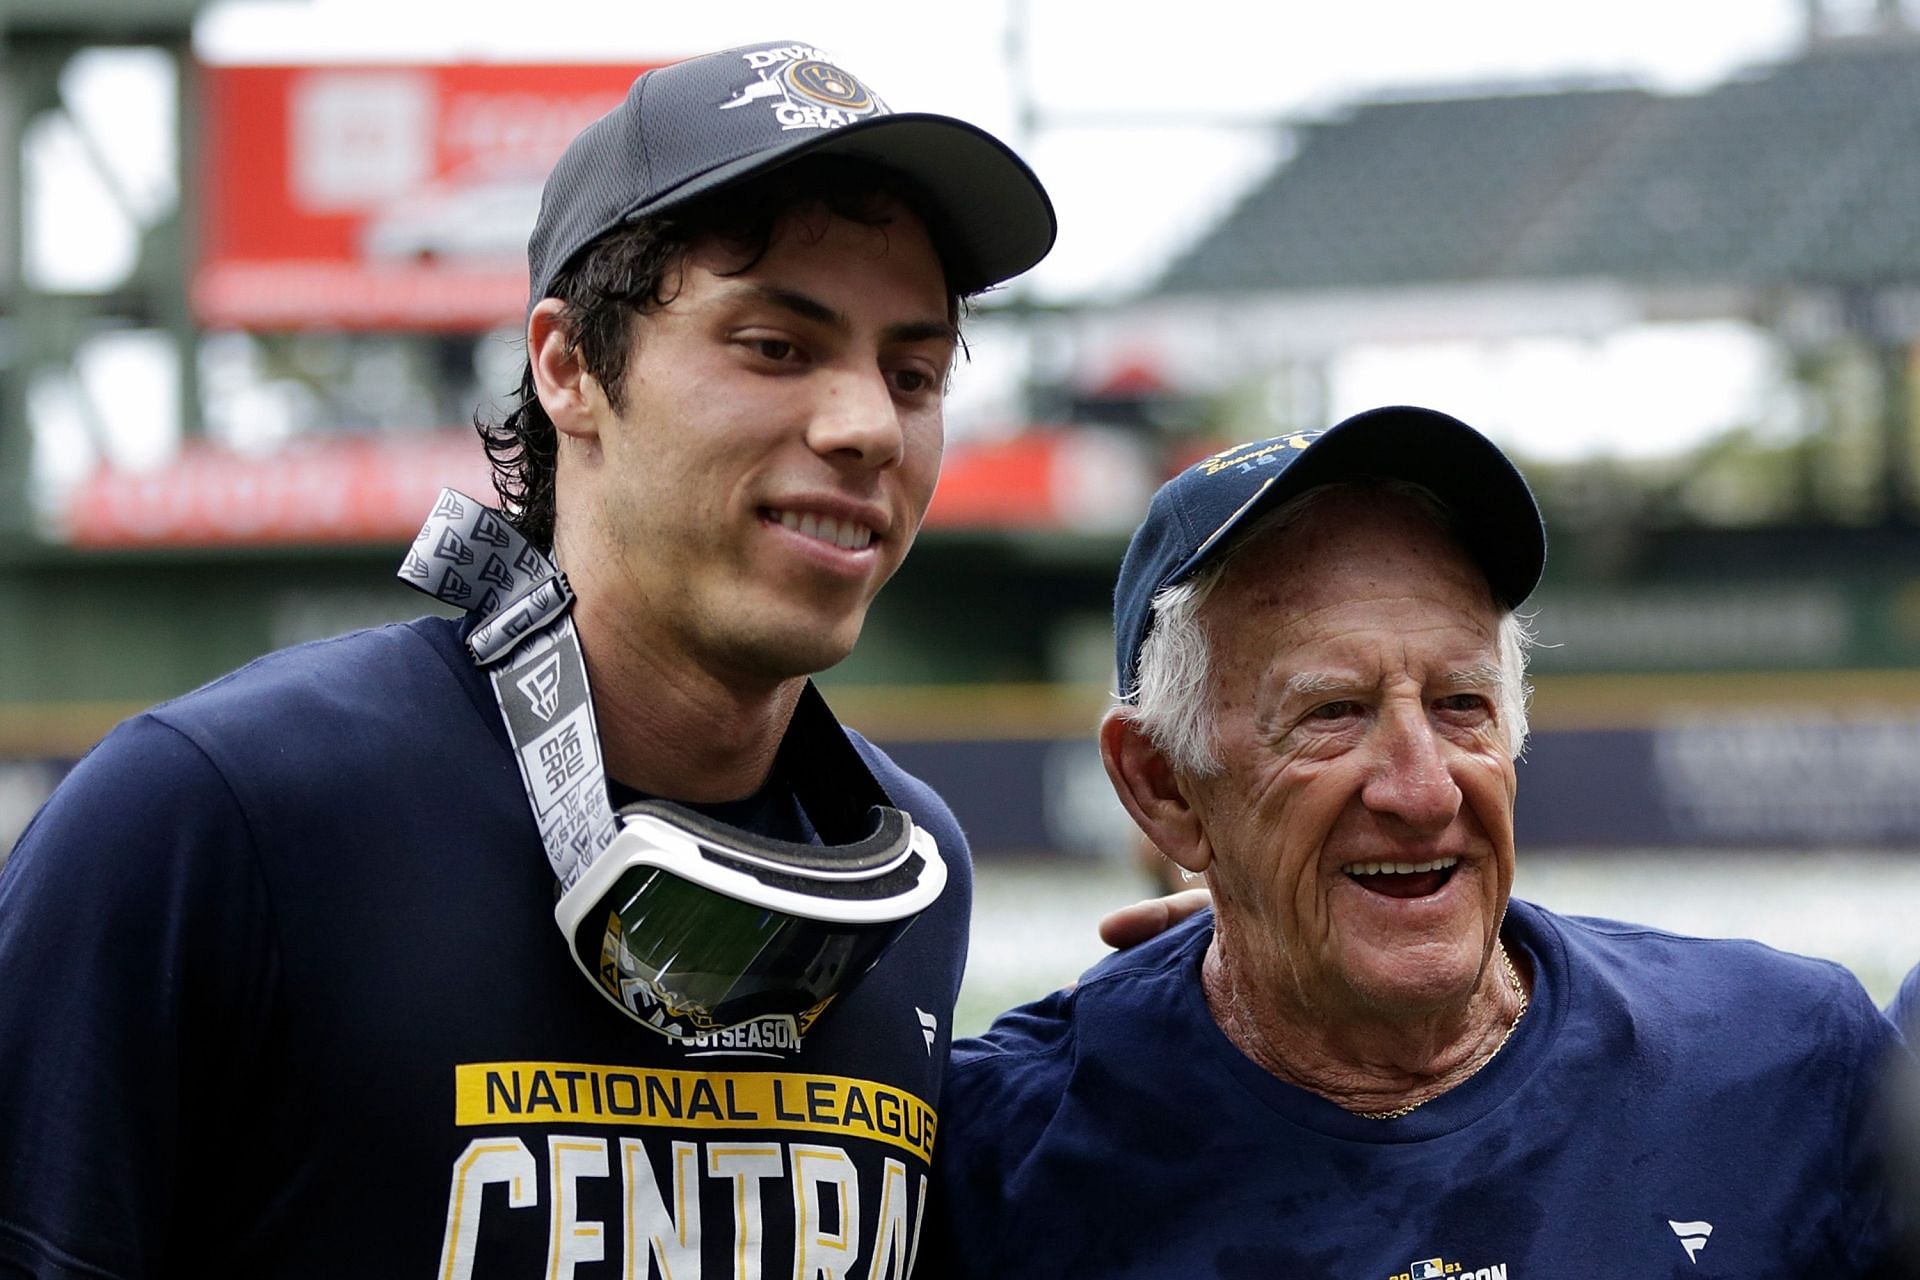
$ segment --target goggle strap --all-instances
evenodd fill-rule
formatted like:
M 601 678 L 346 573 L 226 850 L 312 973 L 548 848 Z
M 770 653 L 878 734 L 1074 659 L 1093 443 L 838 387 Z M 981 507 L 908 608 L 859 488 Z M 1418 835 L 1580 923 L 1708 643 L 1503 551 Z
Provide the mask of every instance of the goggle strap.
M 442 492 L 398 573 L 404 582 L 451 605 L 477 611 L 482 619 L 470 634 L 469 653 L 489 677 L 550 866 L 563 887 L 571 887 L 617 834 L 583 656 L 570 611 L 573 595 L 551 561 L 500 514 L 450 487 Z
M 861 840 L 830 844 L 785 840 L 723 823 L 686 806 L 656 799 L 644 799 L 621 807 L 618 813 L 624 832 L 638 818 L 650 816 L 726 860 L 742 860 L 773 865 L 803 875 L 818 874 L 834 878 L 873 875 L 898 862 L 908 853 L 914 828 L 908 815 L 887 805 L 869 811 L 871 828 Z
M 488 671 L 550 864 L 563 886 L 570 887 L 617 833 L 579 640 L 570 615 L 572 593 L 550 559 L 497 512 L 463 493 L 444 488 L 398 573 L 404 582 L 449 604 L 478 611 L 482 619 L 470 634 L 470 653 Z M 871 831 L 873 808 L 893 805 L 812 682 L 807 680 L 776 755 L 775 773 L 783 777 L 824 843 L 855 844 Z
M 554 910 L 578 966 L 597 990 L 632 1018 L 678 1039 L 683 1033 L 677 1016 L 668 1024 L 669 1003 L 645 1010 L 607 981 L 604 958 L 590 947 L 583 919 L 603 911 L 601 886 L 587 899 L 578 893 L 622 870 L 601 857 L 620 832 L 611 804 L 584 659 L 571 614 L 572 593 L 550 558 L 529 543 L 503 516 L 459 492 L 445 488 L 398 572 L 403 582 L 480 616 L 469 634 L 469 653 L 490 679 L 546 853 L 563 890 Z M 824 842 L 858 845 L 869 835 L 869 812 L 893 805 L 810 680 L 804 684 L 791 722 L 778 747 L 775 765 Z M 912 836 L 908 858 L 920 858 L 923 839 L 928 876 L 915 880 L 925 899 L 913 907 L 916 913 L 944 884 L 945 870 L 929 834 L 883 821 L 875 837 L 904 830 Z M 854 973 L 836 970 L 833 992 L 806 991 L 810 1007 L 797 1011 L 803 1031 Z M 892 922 L 886 942 L 869 937 L 859 973 L 906 927 L 910 918 Z M 755 1017 L 761 992 L 737 1006 L 727 1023 Z M 742 864 L 733 871 L 765 886 L 771 871 Z M 881 815 L 907 824 L 903 814 Z M 786 892 L 815 888 L 798 883 Z

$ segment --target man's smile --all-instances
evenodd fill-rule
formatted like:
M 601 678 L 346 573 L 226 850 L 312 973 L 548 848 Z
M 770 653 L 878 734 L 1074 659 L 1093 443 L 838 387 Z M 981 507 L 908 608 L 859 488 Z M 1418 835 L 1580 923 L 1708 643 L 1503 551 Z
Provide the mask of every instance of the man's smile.
M 875 538 L 874 530 L 860 521 L 838 519 L 832 516 L 809 512 L 800 513 L 769 508 L 763 511 L 766 517 L 801 535 L 829 543 L 843 550 L 858 550 L 866 548 Z
M 1355 862 L 1342 866 L 1342 872 L 1357 884 L 1370 891 L 1388 897 L 1406 899 L 1424 897 L 1438 892 L 1449 882 L 1458 863 L 1458 858 L 1446 857 L 1422 861 L 1404 862 Z

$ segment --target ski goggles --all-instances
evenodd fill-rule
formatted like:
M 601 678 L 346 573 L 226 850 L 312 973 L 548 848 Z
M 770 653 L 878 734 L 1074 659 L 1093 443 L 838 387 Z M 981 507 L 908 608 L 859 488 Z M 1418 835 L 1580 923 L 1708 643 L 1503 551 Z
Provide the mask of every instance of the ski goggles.
M 790 1017 L 802 1035 L 828 1005 L 862 976 L 940 894 L 948 872 L 933 836 L 897 808 L 875 805 L 871 834 L 841 846 L 792 843 L 749 833 L 670 803 L 648 799 L 620 809 L 615 837 L 556 905 L 555 915 L 579 967 L 599 992 L 629 1016 L 674 1039 L 690 1039 L 768 1017 Z

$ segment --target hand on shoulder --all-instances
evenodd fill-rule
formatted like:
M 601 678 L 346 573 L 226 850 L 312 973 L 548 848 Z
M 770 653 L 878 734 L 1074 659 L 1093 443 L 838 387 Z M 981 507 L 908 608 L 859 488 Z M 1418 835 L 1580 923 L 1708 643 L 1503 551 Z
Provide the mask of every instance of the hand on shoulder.
M 1206 888 L 1194 888 L 1156 898 L 1148 899 L 1111 911 L 1099 921 L 1099 937 L 1108 945 L 1117 949 L 1134 946 L 1152 939 L 1211 905 L 1211 894 Z

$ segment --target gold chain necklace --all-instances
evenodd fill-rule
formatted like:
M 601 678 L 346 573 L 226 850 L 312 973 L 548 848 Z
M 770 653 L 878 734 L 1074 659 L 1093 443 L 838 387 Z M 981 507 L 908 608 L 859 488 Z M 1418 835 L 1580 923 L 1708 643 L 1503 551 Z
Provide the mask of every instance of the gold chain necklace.
M 1492 1061 L 1508 1043 L 1529 1006 L 1529 997 L 1519 978 L 1517 971 L 1505 946 L 1501 942 L 1499 949 L 1504 973 L 1509 986 L 1519 1000 L 1519 1007 L 1501 1039 L 1487 1055 L 1452 1088 L 1470 1078 Z M 1388 1120 L 1406 1116 L 1433 1099 L 1427 1098 L 1392 1110 L 1377 1112 L 1356 1112 L 1361 1118 L 1375 1120 Z

